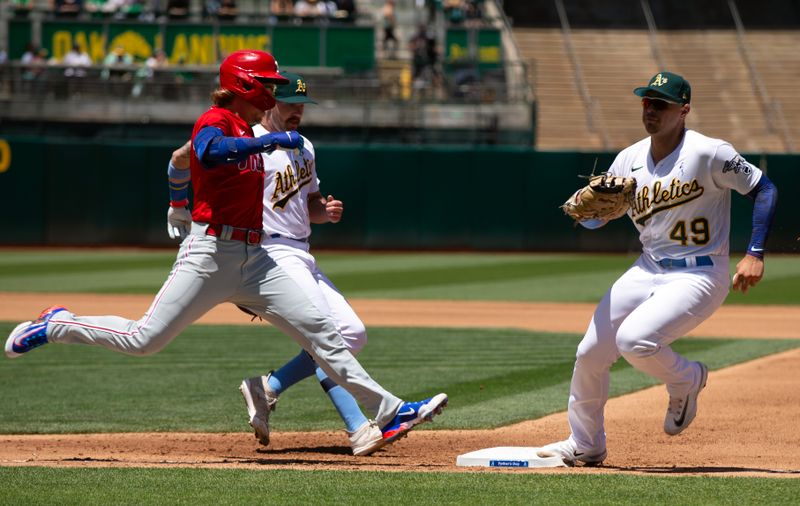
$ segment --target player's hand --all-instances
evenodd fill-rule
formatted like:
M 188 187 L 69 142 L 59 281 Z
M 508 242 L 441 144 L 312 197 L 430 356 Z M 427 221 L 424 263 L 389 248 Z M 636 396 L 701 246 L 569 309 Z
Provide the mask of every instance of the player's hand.
M 331 223 L 338 223 L 341 219 L 343 212 L 343 202 L 339 200 L 335 200 L 332 195 L 328 195 L 325 204 L 325 211 L 328 218 Z
M 737 264 L 735 273 L 733 277 L 732 284 L 734 290 L 741 290 L 743 294 L 746 294 L 748 289 L 754 286 L 762 279 L 764 271 L 764 260 L 750 255 L 745 255 L 743 259 Z
M 291 150 L 296 149 L 302 152 L 304 145 L 303 137 L 295 130 L 291 131 L 270 133 L 264 135 L 259 138 L 261 141 L 265 152 L 271 153 L 278 147 Z
M 167 214 L 167 228 L 168 234 L 171 239 L 184 239 L 189 233 L 191 228 L 192 220 L 191 212 L 185 207 L 175 207 L 169 206 Z

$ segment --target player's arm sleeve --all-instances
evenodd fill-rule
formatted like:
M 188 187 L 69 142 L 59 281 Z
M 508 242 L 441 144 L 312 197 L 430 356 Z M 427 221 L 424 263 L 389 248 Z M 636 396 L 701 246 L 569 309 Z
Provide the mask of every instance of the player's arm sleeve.
M 186 144 L 174 151 L 169 163 L 167 171 L 170 201 L 170 205 L 174 207 L 185 207 L 188 203 L 188 190 L 191 179 L 191 175 L 188 160 L 191 147 L 191 141 L 188 141 Z
M 265 148 L 262 139 L 247 137 L 227 137 L 220 128 L 213 126 L 207 126 L 198 131 L 193 141 L 193 147 L 197 157 L 208 169 L 218 165 L 247 159 L 250 155 L 263 152 Z
M 746 195 L 754 199 L 753 220 L 751 239 L 747 250 L 747 254 L 758 258 L 763 258 L 766 242 L 773 222 L 777 201 L 777 188 L 763 172 L 756 186 Z

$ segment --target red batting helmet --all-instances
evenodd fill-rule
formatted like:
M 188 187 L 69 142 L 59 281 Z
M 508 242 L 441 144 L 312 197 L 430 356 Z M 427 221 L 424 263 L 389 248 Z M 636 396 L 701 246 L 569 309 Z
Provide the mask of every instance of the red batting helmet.
M 277 63 L 272 55 L 266 52 L 257 50 L 240 50 L 232 53 L 223 61 L 220 67 L 220 88 L 227 89 L 261 110 L 271 109 L 275 104 L 275 100 L 271 91 L 264 86 L 263 82 L 274 83 L 278 85 L 287 84 L 289 80 L 278 73 Z

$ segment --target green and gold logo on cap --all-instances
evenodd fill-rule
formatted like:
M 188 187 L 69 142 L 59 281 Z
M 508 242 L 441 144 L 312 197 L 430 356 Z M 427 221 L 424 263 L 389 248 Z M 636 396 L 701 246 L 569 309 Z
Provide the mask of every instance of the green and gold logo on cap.
M 668 82 L 668 78 L 664 77 L 661 73 L 658 73 L 651 85 L 652 86 L 662 86 Z
M 305 94 L 307 93 L 306 89 L 306 85 L 301 79 L 297 79 L 296 84 L 297 82 L 297 87 L 295 91 L 296 95 L 298 93 Z

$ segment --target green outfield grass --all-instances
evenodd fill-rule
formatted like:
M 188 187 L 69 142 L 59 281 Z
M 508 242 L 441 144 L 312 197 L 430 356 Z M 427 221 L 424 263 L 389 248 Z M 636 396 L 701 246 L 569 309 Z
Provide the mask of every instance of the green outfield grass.
M 16 360 L 0 359 L 0 393 L 5 409 L 0 410 L 0 433 L 54 433 L 136 431 L 249 431 L 238 386 L 242 378 L 276 369 L 300 350 L 296 344 L 273 328 L 254 326 L 218 326 L 193 325 L 161 352 L 151 357 L 129 357 L 99 347 L 48 345 Z M 388 389 L 409 400 L 418 400 L 444 390 L 451 398 L 446 414 L 425 428 L 485 428 L 499 426 L 564 410 L 579 336 L 508 330 L 407 328 L 403 329 L 375 328 L 370 330 L 370 342 L 358 357 L 371 374 Z M 307 380 L 286 391 L 273 418 L 275 430 L 340 429 L 342 424 L 316 380 Z M 757 340 L 691 339 L 677 341 L 675 348 L 691 359 L 702 360 L 714 369 L 800 346 L 796 340 Z M 612 396 L 648 387 L 655 382 L 620 360 L 612 377 Z M 12 322 L 0 324 L 0 335 L 6 335 L 13 327 Z
M 124 469 L 0 467 L 0 504 L 387 504 L 797 504 L 800 480 L 575 474 L 567 470 L 556 473 L 400 473 L 266 470 Z M 95 347 L 49 345 L 17 360 L 0 359 L 0 433 L 52 433 L 145 431 L 250 432 L 237 386 L 242 378 L 278 367 L 299 351 L 297 345 L 269 326 L 193 326 L 157 355 L 135 359 Z M 497 329 L 370 328 L 370 341 L 359 358 L 376 379 L 400 396 L 414 400 L 445 390 L 451 402 L 444 414 L 419 430 L 495 427 L 564 410 L 578 336 Z M 317 254 L 323 269 L 348 297 L 595 302 L 636 257 L 623 255 L 445 254 L 336 253 Z M 174 259 L 174 251 L 91 250 L 14 250 L 0 250 L 0 291 L 46 291 L 156 294 Z M 337 415 L 315 380 L 306 380 L 285 393 L 273 419 L 275 431 L 341 429 Z M 800 346 L 800 341 L 707 339 L 679 339 L 674 349 L 715 369 Z M 765 280 L 745 297 L 732 293 L 727 303 L 800 304 L 800 257 L 769 257 Z M 611 392 L 614 396 L 652 386 L 652 380 L 620 361 L 613 368 Z M 16 322 L 0 322 L 0 336 L 6 336 Z
M 637 255 L 453 253 L 327 253 L 316 253 L 321 268 L 348 297 L 424 299 L 597 302 L 609 286 L 635 259 Z M 0 250 L 0 291 L 63 291 L 155 294 L 168 274 L 176 252 L 165 250 L 6 250 Z M 768 256 L 765 277 L 760 284 L 746 295 L 731 293 L 726 304 L 800 304 L 800 256 Z M 733 266 L 741 257 L 735 254 L 732 258 Z
M 611 475 L 575 475 L 565 470 L 563 474 L 418 473 L 354 472 L 329 472 L 274 470 L 264 471 L 185 469 L 63 469 L 27 468 L 0 468 L 0 482 L 16 486 L 6 486 L 0 494 L 0 505 L 38 504 L 105 504 L 124 505 L 204 504 L 361 505 L 482 505 L 581 504 L 604 505 L 632 504 L 641 505 L 673 504 L 690 505 L 768 505 L 797 504 L 800 480 L 739 478 L 615 476 Z

